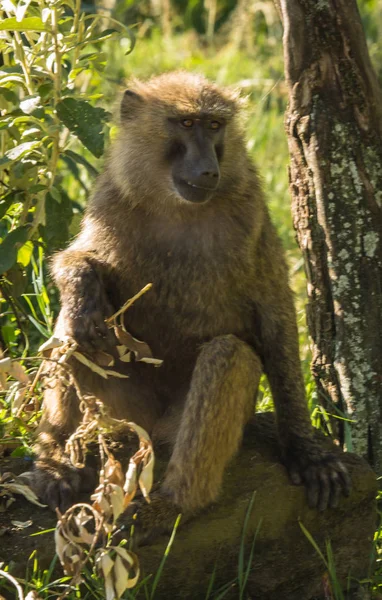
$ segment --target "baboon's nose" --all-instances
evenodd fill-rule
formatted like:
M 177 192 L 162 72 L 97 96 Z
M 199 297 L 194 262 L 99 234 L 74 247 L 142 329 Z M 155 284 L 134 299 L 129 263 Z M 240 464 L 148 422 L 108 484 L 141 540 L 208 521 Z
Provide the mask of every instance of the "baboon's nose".
M 219 170 L 214 168 L 210 168 L 210 169 L 202 171 L 197 174 L 193 183 L 198 186 L 209 189 L 215 189 L 219 182 L 220 175 Z
M 207 178 L 208 179 L 215 179 L 219 177 L 219 174 L 217 170 L 213 171 L 213 170 L 209 171 L 206 171 L 202 173 L 202 176 Z

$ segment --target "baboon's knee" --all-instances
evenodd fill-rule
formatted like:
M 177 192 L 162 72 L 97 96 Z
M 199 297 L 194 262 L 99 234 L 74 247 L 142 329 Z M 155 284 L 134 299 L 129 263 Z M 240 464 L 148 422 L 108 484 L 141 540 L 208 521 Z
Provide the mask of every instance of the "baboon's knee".
M 249 345 L 233 335 L 218 336 L 203 346 L 197 361 L 187 397 L 173 454 L 170 461 L 162 489 L 185 511 L 194 511 L 216 500 L 219 493 L 225 466 L 236 452 L 240 444 L 244 426 L 254 411 L 256 393 L 262 369 L 261 361 Z
M 241 387 L 245 386 L 245 388 L 250 393 L 256 389 L 262 372 L 262 364 L 260 358 L 248 344 L 234 335 L 230 334 L 217 337 L 205 344 L 203 346 L 197 361 L 191 386 L 197 382 L 198 378 L 204 379 L 204 385 L 224 385 L 224 382 L 228 386 L 237 384 Z

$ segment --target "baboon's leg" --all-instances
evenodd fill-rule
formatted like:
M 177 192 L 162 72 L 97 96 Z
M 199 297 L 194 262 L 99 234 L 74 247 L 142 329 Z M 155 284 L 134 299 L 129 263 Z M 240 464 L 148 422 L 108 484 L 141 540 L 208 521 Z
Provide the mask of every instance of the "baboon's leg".
M 62 369 L 55 365 L 51 369 L 44 397 L 44 413 L 38 432 L 38 439 L 34 449 L 36 456 L 32 485 L 37 495 L 52 508 L 58 507 L 63 511 L 74 502 L 80 491 L 90 491 L 94 489 L 95 477 L 92 469 L 77 469 L 72 466 L 68 457 L 65 453 L 65 445 L 68 438 L 76 429 L 81 419 L 78 397 L 74 386 L 66 381 L 62 376 Z M 73 360 L 71 364 L 82 393 L 93 394 L 102 401 L 112 417 L 136 422 L 150 433 L 161 411 L 160 406 L 150 386 L 145 384 L 136 374 L 131 373 L 128 379 L 109 378 L 105 380 L 94 373 L 89 369 Z
M 225 466 L 237 450 L 241 440 L 244 426 L 254 411 L 256 393 L 262 370 L 261 361 L 248 345 L 233 335 L 219 336 L 203 346 L 195 366 L 172 456 L 165 477 L 162 490 L 182 511 L 191 512 L 203 507 L 216 500 L 220 489 Z

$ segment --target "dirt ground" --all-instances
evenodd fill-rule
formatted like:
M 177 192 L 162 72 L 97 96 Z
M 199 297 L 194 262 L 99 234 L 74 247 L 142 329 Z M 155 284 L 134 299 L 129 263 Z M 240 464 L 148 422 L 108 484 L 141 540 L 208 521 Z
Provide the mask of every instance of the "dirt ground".
M 159 599 L 198 600 L 205 597 L 211 577 L 214 572 L 216 588 L 236 578 L 239 550 L 243 533 L 243 524 L 247 521 L 244 554 L 248 557 L 255 534 L 256 546 L 248 581 L 248 596 L 264 600 L 303 600 L 320 597 L 325 569 L 314 548 L 301 530 L 300 521 L 324 552 L 327 539 L 331 540 L 339 580 L 346 582 L 350 572 L 354 581 L 364 579 L 370 565 L 370 554 L 377 516 L 375 498 L 377 489 L 375 475 L 362 459 L 350 453 L 341 456 L 352 478 L 353 488 L 350 498 L 342 498 L 339 508 L 320 513 L 307 507 L 304 488 L 290 485 L 285 469 L 280 462 L 275 426 L 272 414 L 259 414 L 244 436 L 242 449 L 226 470 L 220 501 L 178 531 L 171 552 L 171 560 L 161 574 L 155 597 Z M 11 574 L 24 579 L 28 565 L 30 574 L 33 566 L 28 559 L 36 549 L 40 569 L 49 567 L 55 553 L 53 531 L 35 535 L 55 527 L 56 515 L 47 508 L 39 508 L 18 495 L 15 502 L 4 512 L 0 512 L 0 561 L 9 566 Z M 163 537 L 153 544 L 139 549 L 139 558 L 143 574 L 156 574 L 169 538 Z M 29 460 L 5 458 L 0 460 L 0 473 L 10 471 L 18 475 L 32 466 Z M 18 597 L 4 585 L 0 576 L 0 599 L 12 600 Z M 54 578 L 62 576 L 63 572 L 59 564 L 55 567 Z M 253 511 L 247 516 L 248 507 L 256 492 Z M 317 433 L 322 443 L 330 444 Z M 260 521 L 262 530 L 257 535 Z M 21 524 L 29 521 L 24 529 Z M 339 450 L 331 446 L 332 451 Z M 238 597 L 237 588 L 234 597 Z
M 41 568 L 45 568 L 49 565 L 55 554 L 53 532 L 41 533 L 55 527 L 57 519 L 55 514 L 47 508 L 41 508 L 29 502 L 22 495 L 15 495 L 15 501 L 5 510 L 0 513 L 0 564 L 9 565 L 10 571 L 18 577 L 25 577 L 29 558 L 34 550 L 38 550 L 38 557 Z M 33 463 L 29 460 L 15 458 L 1 458 L 0 463 L 0 475 L 9 472 L 19 474 L 30 469 Z M 2 582 L 0 578 L 0 595 L 2 592 Z M 42 535 L 30 535 L 40 533 Z

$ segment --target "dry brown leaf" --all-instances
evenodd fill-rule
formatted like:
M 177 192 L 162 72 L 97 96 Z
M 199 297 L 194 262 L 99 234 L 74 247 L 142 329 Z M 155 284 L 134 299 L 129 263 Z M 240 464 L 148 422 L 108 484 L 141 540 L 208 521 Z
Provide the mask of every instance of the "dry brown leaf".
M 24 529 L 29 527 L 33 525 L 33 521 L 30 519 L 24 522 L 16 520 L 11 520 L 11 524 L 15 527 L 19 529 Z
M 69 575 L 74 576 L 78 574 L 85 557 L 85 554 L 82 548 L 78 545 L 68 541 L 58 528 L 55 529 L 55 549 L 65 573 Z
M 94 509 L 104 516 L 106 520 L 104 526 L 108 532 L 112 530 L 113 526 L 118 518 L 124 510 L 124 494 L 122 488 L 118 485 L 108 483 L 99 485 L 91 497 Z
M 25 385 L 18 383 L 12 401 L 12 414 L 17 414 L 19 410 L 22 406 L 24 402 L 28 388 Z
M 16 379 L 21 383 L 25 385 L 29 384 L 29 376 L 27 373 L 25 368 L 20 362 L 16 361 L 12 361 L 11 365 L 10 374 L 10 375 Z
M 2 490 L 0 486 L 0 513 L 2 513 L 6 511 L 16 500 L 13 495 L 9 492 L 5 490 Z
M 122 346 L 126 346 L 127 349 L 133 352 L 137 359 L 138 360 L 145 357 L 152 358 L 152 353 L 150 348 L 148 344 L 135 338 L 123 328 L 119 326 L 115 326 L 114 329 L 115 334 L 118 340 Z
M 12 362 L 12 360 L 8 357 L 6 358 L 4 358 L 0 359 L 0 372 L 7 374 L 9 374 L 11 368 Z
M 121 326 L 115 326 L 114 331 L 117 338 L 121 343 L 117 348 L 120 361 L 128 363 L 132 361 L 132 356 L 134 356 L 134 361 L 143 362 L 156 366 L 160 366 L 163 362 L 163 360 L 154 358 L 151 350 L 147 343 L 141 341 L 136 339 Z
M 114 377 L 124 379 L 129 378 L 129 376 L 125 374 L 120 373 L 113 370 L 109 370 L 109 369 L 104 372 L 109 376 L 109 375 Z
M 80 362 L 85 365 L 94 372 L 96 373 L 105 379 L 109 378 L 108 377 L 106 371 L 95 363 L 86 357 L 81 353 L 77 351 L 73 351 L 73 356 Z
M 144 357 L 138 360 L 141 362 L 148 363 L 148 364 L 152 364 L 157 367 L 161 366 L 163 364 L 163 360 L 161 359 L 152 358 L 146 357 Z
M 114 549 L 121 559 L 125 569 L 129 573 L 129 577 L 126 589 L 130 589 L 135 586 L 138 580 L 140 572 L 139 563 L 137 556 L 132 552 L 123 547 L 119 546 Z
M 1 371 L 0 372 L 0 391 L 6 391 L 7 389 L 7 377 L 5 373 Z
M 141 490 L 143 495 L 148 502 L 149 500 L 149 494 L 152 488 L 154 476 L 154 454 L 152 451 L 148 453 L 148 458 L 143 459 L 145 460 L 139 479 L 139 486 Z
M 26 483 L 26 478 L 22 475 L 16 476 L 9 474 L 5 474 L 10 476 L 5 482 L 4 478 L 4 474 L 0 483 L 0 492 L 3 491 L 7 492 L 11 494 L 18 494 L 22 495 L 30 502 L 40 507 L 46 508 L 46 506 L 38 501 L 38 497 Z
M 10 376 L 25 385 L 29 383 L 29 377 L 24 366 L 19 362 L 8 357 L 6 358 L 0 359 L 0 372 L 2 375 L 1 382 L 1 386 L 4 391 L 7 387 L 6 382 L 6 377 Z
M 147 502 L 150 502 L 149 495 L 153 482 L 154 458 L 154 454 L 151 440 L 147 432 L 141 427 L 130 421 L 127 425 L 138 435 L 140 445 L 138 451 L 131 457 L 125 479 L 124 489 L 125 493 L 125 508 L 134 498 L 138 484 Z M 138 468 L 141 465 L 141 471 L 137 482 Z
M 42 599 L 38 594 L 36 590 L 31 590 L 27 595 L 25 598 L 25 600 L 42 600 Z
M 126 354 L 127 352 L 128 354 L 130 353 L 128 347 L 123 345 L 120 345 L 116 346 L 117 351 L 119 355 L 119 358 L 122 359 Z
M 104 472 L 103 477 L 109 482 L 119 486 L 123 489 L 124 481 L 124 476 L 121 464 L 118 460 L 116 460 L 110 453 L 104 467 Z
M 121 547 L 115 547 L 111 546 L 98 552 L 97 559 L 97 565 L 98 571 L 103 577 L 105 581 L 105 586 L 106 600 L 113 600 L 121 598 L 126 589 L 130 589 L 136 585 L 140 574 L 139 564 L 136 554 Z
M 151 440 L 149 435 L 146 430 L 142 427 L 133 422 L 129 421 L 131 422 L 128 422 L 128 426 L 137 434 L 141 442 L 141 440 L 143 440 L 148 443 L 151 444 Z
M 106 352 L 102 351 L 97 351 L 94 355 L 94 359 L 97 364 L 102 367 L 107 367 L 114 366 L 115 362 L 115 361 L 112 355 Z
M 45 342 L 39 347 L 38 351 L 41 352 L 45 352 L 45 351 L 53 349 L 58 348 L 64 345 L 65 341 L 53 335 Z
M 81 569 L 86 556 L 83 546 L 91 546 L 95 543 L 95 539 L 102 530 L 102 517 L 100 513 L 88 504 L 76 504 L 67 510 L 65 514 L 61 516 L 57 523 L 55 534 L 55 538 L 56 552 L 66 573 L 74 577 L 78 575 Z
M 117 350 L 119 353 L 119 360 L 122 362 L 128 363 L 132 362 L 133 353 L 124 346 L 117 346 Z M 121 350 L 125 349 L 124 350 L 124 351 Z
M 125 510 L 133 499 L 135 495 L 137 488 L 137 465 L 131 457 L 128 468 L 126 472 L 125 482 L 123 488 L 125 493 L 124 506 Z

